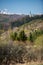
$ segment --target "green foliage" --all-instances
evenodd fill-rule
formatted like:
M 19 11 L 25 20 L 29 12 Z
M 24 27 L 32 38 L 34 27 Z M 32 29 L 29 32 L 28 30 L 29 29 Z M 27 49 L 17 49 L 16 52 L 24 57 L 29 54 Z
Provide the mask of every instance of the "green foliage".
M 14 32 L 15 33 L 12 32 L 10 36 L 13 41 L 16 40 L 21 41 L 19 40 L 23 41 L 26 41 L 27 40 L 28 37 L 30 41 L 32 42 L 36 41 L 34 40 L 38 38 L 37 37 L 43 34 L 43 30 L 35 30 L 31 32 L 30 31 L 29 37 L 25 36 L 27 35 L 25 34 L 24 30 L 23 30 L 19 32 L 19 36 L 18 33 Z
M 24 31 L 21 31 L 19 35 L 19 39 L 23 41 L 27 40 L 27 38 Z
M 32 42 L 34 41 L 32 33 L 30 32 L 29 40 Z
M 31 32 L 30 31 L 29 39 L 32 43 L 33 42 L 36 40 L 34 39 L 38 39 L 36 38 L 43 34 L 43 30 L 36 30 Z
M 19 36 L 16 32 L 12 33 L 11 34 L 10 36 L 13 41 L 15 40 L 19 40 L 23 41 L 27 40 L 27 38 L 24 31 L 21 31 L 19 34 Z
M 43 34 L 38 37 L 36 39 L 34 42 L 34 43 L 37 47 L 42 46 L 43 48 Z
M 16 40 L 17 40 L 17 33 L 15 31 L 13 34 L 12 32 L 10 36 L 13 41 Z

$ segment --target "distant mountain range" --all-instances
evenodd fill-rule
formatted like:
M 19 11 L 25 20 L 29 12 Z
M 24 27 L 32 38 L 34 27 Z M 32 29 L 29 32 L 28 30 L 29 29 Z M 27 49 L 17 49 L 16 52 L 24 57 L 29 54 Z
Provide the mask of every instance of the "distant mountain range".
M 42 18 L 43 20 L 43 15 L 39 15 L 31 16 L 31 17 L 28 15 L 24 15 L 12 14 L 13 15 L 7 14 L 0 14 L 0 29 L 2 29 L 6 30 L 10 27 L 13 28 L 14 27 L 18 27 L 24 24 L 29 22 L 34 19 Z
M 7 27 L 5 28 L 9 27 L 10 23 L 10 22 L 14 22 L 18 20 L 19 19 L 23 19 L 21 18 L 25 17 L 25 15 L 21 15 L 15 14 L 9 15 L 11 14 L 0 14 L 0 29 L 4 27 L 4 28 Z

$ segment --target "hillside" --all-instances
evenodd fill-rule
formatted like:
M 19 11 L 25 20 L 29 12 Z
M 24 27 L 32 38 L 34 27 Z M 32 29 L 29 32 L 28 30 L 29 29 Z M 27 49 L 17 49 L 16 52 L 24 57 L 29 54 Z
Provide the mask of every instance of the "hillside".
M 19 30 L 22 30 L 23 29 L 26 33 L 30 31 L 32 31 L 36 29 L 43 29 L 43 20 L 41 19 L 35 19 L 37 20 L 33 20 L 28 23 L 25 24 L 19 27 Z
M 30 17 L 26 15 L 26 16 L 21 19 L 18 20 L 18 18 L 14 23 L 14 21 L 10 23 L 13 25 L 8 25 L 12 27 L 13 28 L 8 28 L 7 30 L 2 33 L 1 32 L 0 39 L 0 64 L 3 65 L 3 64 L 6 65 L 37 65 L 35 64 L 39 65 L 43 65 L 43 15 L 39 16 L 40 15 L 33 16 L 35 17 Z M 4 23 L 5 25 L 5 22 Z
M 24 30 L 24 31 L 27 37 L 28 35 L 29 37 L 30 32 L 33 32 L 33 34 L 35 30 L 43 30 L 43 19 L 41 18 L 39 18 L 37 19 L 34 20 L 34 19 L 29 22 L 27 22 L 22 25 L 18 27 L 14 27 L 12 30 L 11 28 L 7 30 L 7 31 L 2 34 L 1 35 L 1 36 L 3 40 L 7 39 L 10 40 L 9 37 L 12 32 L 17 32 L 19 35 L 20 31 Z
M 21 19 L 26 15 L 21 15 L 15 14 L 9 15 L 11 14 L 0 14 L 0 29 L 8 30 L 8 29 L 12 23 L 10 22 L 14 22 L 19 19 Z
M 36 15 L 32 17 L 31 17 L 28 15 L 16 15 L 18 14 L 10 15 L 4 14 L 0 14 L 0 29 L 8 30 L 11 26 L 11 28 L 18 27 L 24 24 L 36 19 L 40 19 L 38 18 L 43 19 L 43 15 Z

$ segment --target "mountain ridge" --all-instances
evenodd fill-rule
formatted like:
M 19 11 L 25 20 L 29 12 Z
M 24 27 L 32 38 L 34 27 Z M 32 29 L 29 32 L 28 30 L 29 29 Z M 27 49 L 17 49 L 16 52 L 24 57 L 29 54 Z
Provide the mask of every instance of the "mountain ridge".
M 2 29 L 7 30 L 11 25 L 11 28 L 16 27 L 18 27 L 22 25 L 31 21 L 31 20 L 38 19 L 43 19 L 43 15 L 35 15 L 30 17 L 29 15 L 21 15 L 15 14 L 11 15 L 5 14 L 0 14 L 0 29 Z

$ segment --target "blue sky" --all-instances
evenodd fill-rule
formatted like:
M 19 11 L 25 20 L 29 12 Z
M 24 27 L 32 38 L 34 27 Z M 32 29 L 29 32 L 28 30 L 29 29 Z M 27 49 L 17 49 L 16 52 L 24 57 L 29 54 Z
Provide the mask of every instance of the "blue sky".
M 43 0 L 0 0 L 0 10 L 5 10 L 10 13 L 19 14 L 29 14 L 31 10 L 32 15 L 33 14 L 38 14 L 43 13 Z

